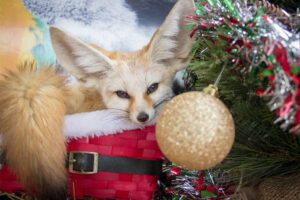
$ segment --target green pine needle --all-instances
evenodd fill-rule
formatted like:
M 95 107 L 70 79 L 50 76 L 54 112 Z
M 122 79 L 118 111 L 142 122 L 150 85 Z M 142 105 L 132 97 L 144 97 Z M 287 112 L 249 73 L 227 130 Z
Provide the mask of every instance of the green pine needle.
M 234 181 L 239 184 L 242 178 L 243 185 L 252 184 L 256 184 L 270 177 L 277 176 L 281 176 L 296 175 L 300 173 L 300 138 L 284 132 L 274 122 L 276 118 L 275 114 L 271 112 L 266 105 L 267 101 L 257 96 L 255 92 L 258 88 L 263 87 L 263 83 L 258 82 L 257 73 L 241 75 L 231 63 L 231 54 L 224 52 L 225 43 L 220 40 L 213 40 L 208 38 L 200 40 L 195 46 L 195 54 L 189 67 L 188 71 L 196 74 L 198 78 L 195 85 L 190 90 L 201 90 L 210 84 L 214 83 L 224 64 L 226 69 L 218 86 L 221 100 L 229 107 L 234 118 L 236 129 L 236 137 L 234 145 L 229 155 L 223 163 L 216 167 L 223 170 L 228 174 L 227 178 L 228 182 Z

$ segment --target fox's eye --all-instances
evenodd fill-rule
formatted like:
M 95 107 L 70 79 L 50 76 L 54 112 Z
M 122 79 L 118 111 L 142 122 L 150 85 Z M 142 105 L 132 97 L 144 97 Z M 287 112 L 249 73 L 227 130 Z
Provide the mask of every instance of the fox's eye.
M 129 99 L 130 97 L 128 93 L 124 91 L 119 90 L 117 91 L 116 92 L 117 96 L 121 98 Z
M 148 95 L 154 92 L 158 89 L 159 83 L 154 83 L 150 85 L 147 89 L 147 95 Z

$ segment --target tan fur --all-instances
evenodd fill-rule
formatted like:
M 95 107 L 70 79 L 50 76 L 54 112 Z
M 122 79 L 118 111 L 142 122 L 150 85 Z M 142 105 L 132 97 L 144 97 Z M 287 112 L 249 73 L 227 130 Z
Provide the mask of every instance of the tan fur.
M 148 123 L 155 118 L 157 111 L 155 107 L 159 102 L 169 98 L 173 95 L 171 86 L 173 78 L 176 72 L 186 67 L 193 42 L 188 33 L 184 28 L 186 23 L 185 15 L 194 15 L 194 5 L 193 0 L 179 0 L 174 7 L 160 28 L 155 33 L 148 44 L 140 50 L 133 52 L 124 53 L 118 52 L 110 52 L 98 47 L 85 43 L 54 27 L 50 28 L 50 33 L 52 40 L 52 44 L 60 64 L 85 85 L 89 87 L 95 88 L 103 99 L 105 106 L 110 109 L 118 110 L 132 121 L 141 125 L 147 125 L 147 123 L 138 121 L 138 117 L 140 113 L 145 113 L 149 116 Z M 154 83 L 160 83 L 158 90 L 151 94 L 146 93 L 148 87 Z M 131 98 L 126 99 L 120 98 L 116 95 L 119 90 L 128 93 Z
M 64 194 L 67 183 L 67 179 L 65 171 L 65 147 L 63 129 L 64 115 L 68 113 L 83 112 L 96 110 L 105 108 L 98 93 L 93 89 L 80 86 L 76 86 L 72 88 L 66 88 L 64 77 L 57 75 L 52 67 L 47 67 L 37 72 L 35 63 L 28 62 L 18 66 L 16 70 L 8 71 L 2 75 L 0 82 L 0 133 L 4 134 L 3 148 L 5 149 L 6 157 L 9 166 L 16 174 L 24 185 L 30 190 L 36 190 L 40 192 L 44 199 L 60 199 Z
M 68 99 L 67 102 L 67 109 L 66 114 L 71 114 L 83 112 L 87 112 L 99 110 L 106 108 L 104 103 L 100 95 L 95 88 L 87 88 L 81 85 L 76 85 L 69 88 L 66 95 Z
M 130 113 L 131 112 L 133 112 L 135 103 L 135 99 L 133 96 L 131 99 L 130 97 L 128 108 L 125 110 Z
M 3 143 L 7 161 L 9 165 L 28 189 L 33 189 L 44 195 L 42 199 L 62 199 L 67 180 L 65 170 L 65 148 L 63 130 L 64 115 L 74 113 L 98 110 L 105 108 L 112 109 L 119 111 L 130 120 L 143 126 L 155 118 L 158 109 L 156 106 L 173 96 L 172 87 L 172 80 L 176 72 L 186 67 L 193 40 L 189 38 L 189 33 L 184 30 L 184 15 L 194 14 L 194 7 L 193 0 L 178 0 L 166 20 L 151 39 L 148 45 L 138 51 L 127 53 L 109 52 L 97 47 L 89 45 L 73 37 L 54 27 L 50 28 L 50 33 L 53 47 L 56 53 L 58 61 L 63 67 L 78 79 L 80 83 L 69 88 L 65 84 L 64 78 L 60 76 L 51 68 L 47 68 L 37 71 L 34 63 L 26 63 L 15 70 L 7 71 L 0 75 L 0 133 L 3 133 L 4 139 Z M 150 119 L 146 122 L 139 122 L 136 117 L 142 112 L 148 113 Z M 147 94 L 147 88 L 154 83 L 159 83 L 158 89 L 151 94 Z M 118 97 L 116 91 L 123 90 L 130 95 L 130 99 Z
M 48 67 L 36 73 L 32 63 L 26 63 L 17 70 L 9 71 L 3 75 L 4 79 L 0 81 L 0 132 L 4 134 L 4 147 L 8 164 L 13 171 L 17 174 L 21 181 L 28 189 L 42 191 L 46 193 L 49 189 L 54 196 L 59 195 L 64 192 L 67 180 L 65 173 L 65 148 L 63 132 L 63 124 L 66 107 L 65 103 L 66 99 L 64 94 L 66 90 L 63 78 L 57 76 L 55 72 Z

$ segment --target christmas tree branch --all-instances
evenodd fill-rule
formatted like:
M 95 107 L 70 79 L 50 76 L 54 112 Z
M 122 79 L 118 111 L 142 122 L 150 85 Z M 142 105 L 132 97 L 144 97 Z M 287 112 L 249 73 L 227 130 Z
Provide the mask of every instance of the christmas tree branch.
M 256 90 L 260 85 L 257 80 L 257 76 L 245 75 L 241 75 L 234 70 L 231 65 L 232 56 L 224 51 L 225 45 L 223 41 L 207 38 L 197 42 L 198 50 L 189 68 L 188 69 L 189 73 L 194 73 L 198 78 L 192 90 L 201 90 L 209 84 L 213 83 L 223 66 L 226 65 L 226 69 L 220 82 L 219 89 L 220 97 L 230 109 L 235 120 L 236 128 L 236 140 L 233 148 L 230 154 L 223 163 L 216 167 L 223 170 L 229 175 L 226 178 L 228 182 L 234 181 L 238 183 L 242 177 L 242 185 L 252 184 L 256 184 L 272 176 L 284 176 L 291 175 L 295 176 L 300 173 L 300 138 L 284 132 L 274 122 L 275 116 L 266 106 L 264 100 L 256 95 Z

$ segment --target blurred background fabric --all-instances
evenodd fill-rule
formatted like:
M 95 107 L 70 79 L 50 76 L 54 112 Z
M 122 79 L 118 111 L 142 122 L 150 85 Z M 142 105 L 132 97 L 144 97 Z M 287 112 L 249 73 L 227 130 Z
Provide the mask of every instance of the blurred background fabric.
M 0 73 L 7 68 L 12 68 L 28 59 L 36 61 L 39 67 L 56 63 L 56 57 L 52 48 L 48 29 L 50 25 L 56 26 L 85 41 L 99 46 L 107 50 L 114 51 L 128 51 L 137 50 L 147 43 L 157 28 L 162 22 L 174 4 L 176 0 L 114 0 L 110 1 L 104 0 L 0 0 Z
M 8 68 L 13 69 L 17 65 L 27 60 L 34 60 L 38 66 L 42 66 L 50 64 L 55 64 L 56 58 L 53 50 L 51 44 L 48 26 L 44 21 L 37 17 L 30 14 L 25 8 L 20 0 L 1 0 L 0 3 L 0 74 L 8 69 Z
M 25 7 L 34 15 L 41 18 L 49 25 L 54 25 L 87 42 L 95 44 L 107 50 L 122 51 L 128 51 L 137 50 L 147 43 L 157 28 L 162 22 L 174 4 L 176 0 L 114 0 L 110 1 L 104 0 L 23 0 Z

